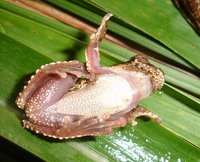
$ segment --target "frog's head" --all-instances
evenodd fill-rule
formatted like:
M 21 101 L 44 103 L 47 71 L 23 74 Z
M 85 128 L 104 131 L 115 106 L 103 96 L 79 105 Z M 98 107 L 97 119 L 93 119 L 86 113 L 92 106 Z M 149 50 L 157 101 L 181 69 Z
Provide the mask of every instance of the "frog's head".
M 162 88 L 165 81 L 164 76 L 164 74 L 162 70 L 151 64 L 149 62 L 144 56 L 138 55 L 133 57 L 127 62 L 130 64 L 134 67 L 135 70 L 143 73 L 149 76 L 152 83 L 153 89 L 152 93 L 153 93 Z

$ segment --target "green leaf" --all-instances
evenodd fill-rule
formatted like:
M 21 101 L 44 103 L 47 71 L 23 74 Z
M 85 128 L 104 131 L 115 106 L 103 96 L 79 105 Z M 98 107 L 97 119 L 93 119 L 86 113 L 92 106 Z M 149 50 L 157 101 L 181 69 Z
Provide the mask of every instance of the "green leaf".
M 126 24 L 131 24 L 133 22 L 125 20 L 128 16 L 131 20 L 134 14 L 127 14 L 124 18 L 120 17 L 121 11 L 119 9 L 117 13 L 113 8 L 113 5 L 110 5 L 110 0 L 109 2 L 101 1 L 102 7 L 106 5 L 105 9 L 107 12 L 111 12 L 124 21 L 124 22 L 114 19 L 114 22 L 111 21 L 108 28 L 115 33 L 129 40 L 131 40 L 130 44 L 135 47 L 131 48 L 134 52 L 136 51 L 142 53 L 151 57 L 160 57 L 157 55 L 162 55 L 165 59 L 161 61 L 165 61 L 168 59 L 169 64 L 159 64 L 155 63 L 158 67 L 162 68 L 166 75 L 166 81 L 171 84 L 182 89 L 199 97 L 200 95 L 199 87 L 200 89 L 199 78 L 185 72 L 180 72 L 178 71 L 188 70 L 188 68 L 194 72 L 192 73 L 199 74 L 200 70 L 196 68 L 188 62 L 190 59 L 186 60 L 182 57 L 178 56 L 177 53 L 173 52 L 167 44 L 161 44 L 156 40 L 152 37 L 143 33 L 137 29 L 134 29 L 135 25 L 129 26 Z M 56 1 L 51 0 L 47 1 L 50 2 L 85 19 L 98 24 L 96 20 L 100 22 L 103 15 L 102 11 L 98 8 L 89 4 L 83 1 L 68 1 L 58 0 Z M 132 56 L 133 52 L 126 51 L 122 48 L 117 48 L 116 45 L 112 48 L 112 44 L 107 46 L 103 47 L 102 51 L 105 49 L 111 53 L 114 53 L 114 57 L 124 61 Z M 190 56 L 192 60 L 197 60 L 198 64 L 200 59 L 196 52 L 191 47 Z M 170 2 L 170 5 L 165 6 L 166 10 L 177 13 L 176 8 Z M 143 18 L 138 17 L 139 21 L 144 24 L 141 29 L 145 28 L 147 29 L 151 27 L 151 25 L 146 25 L 146 20 Z M 154 21 L 157 21 L 158 17 L 153 15 L 157 14 L 157 10 L 151 8 L 148 10 L 152 9 L 152 20 L 154 17 Z M 139 1 L 134 1 L 135 5 L 146 5 L 149 9 L 149 3 L 148 1 L 144 4 Z M 173 41 L 174 44 L 179 44 L 179 39 L 183 39 L 175 35 Z M 190 41 L 196 45 L 193 46 L 199 46 L 199 41 L 193 41 L 193 37 L 191 39 L 188 35 Z M 126 7 L 126 4 L 118 2 L 117 4 L 115 2 L 111 3 L 111 4 L 121 5 Z M 191 33 L 195 33 L 189 25 L 187 32 Z M 163 19 L 164 23 L 172 23 L 167 19 Z M 177 26 L 174 26 L 174 32 L 178 33 L 177 32 Z M 178 34 L 182 37 L 186 31 L 185 31 Z M 177 15 L 178 19 L 182 18 L 181 14 Z M 172 70 L 181 67 L 184 69 L 176 70 Z M 159 7 L 161 1 L 157 1 Z M 102 15 L 100 16 L 98 15 L 97 10 Z M 187 22 L 185 22 L 186 29 L 188 25 Z M 106 8 L 109 5 L 110 11 Z M 152 25 L 153 30 L 155 25 L 153 23 Z M 197 35 L 194 36 L 197 39 L 199 39 Z M 154 30 L 161 30 L 158 25 L 158 29 Z M 137 43 L 138 44 L 143 47 L 138 47 Z M 125 45 L 128 42 L 124 42 Z M 187 47 L 184 44 L 183 47 Z M 140 21 L 144 19 L 145 21 Z M 130 7 L 128 4 L 128 8 Z M 147 14 L 151 15 L 150 13 Z
M 197 67 L 200 68 L 199 58 L 200 38 L 191 27 L 180 14 L 174 6 L 172 1 L 163 1 L 165 0 L 157 1 L 146 1 L 134 0 L 134 4 L 132 0 L 127 0 L 125 6 L 122 1 L 118 0 L 112 0 L 108 2 L 100 0 L 91 0 L 94 4 L 101 8 L 101 9 L 109 11 L 115 14 L 124 21 L 145 33 L 146 33 L 160 42 L 190 62 Z
M 0 75 L 2 76 L 0 82 L 0 112 L 2 117 L 0 119 L 0 135 L 4 138 L 19 146 L 46 161 L 168 161 L 196 161 L 200 159 L 199 149 L 200 145 L 200 132 L 199 125 L 200 121 L 199 106 L 199 79 L 172 68 L 158 61 L 150 61 L 154 64 L 162 68 L 166 75 L 167 84 L 157 93 L 142 101 L 140 104 L 157 114 L 163 119 L 162 125 L 158 125 L 152 121 L 148 121 L 144 119 L 138 119 L 138 125 L 134 127 L 128 125 L 122 129 L 116 129 L 114 135 L 97 137 L 86 137 L 78 139 L 73 139 L 61 141 L 47 138 L 27 130 L 23 128 L 21 122 L 24 117 L 24 112 L 17 108 L 14 102 L 18 94 L 34 72 L 38 68 L 42 65 L 53 61 L 62 60 L 76 59 L 84 61 L 84 53 L 88 40 L 88 36 L 80 31 L 57 21 L 44 16 L 0 0 L 0 54 L 1 58 L 0 65 Z M 134 5 L 127 0 L 123 5 L 121 1 L 92 1 L 93 3 L 82 1 L 69 1 L 59 0 L 54 2 L 56 6 L 61 6 L 65 10 L 74 13 L 88 21 L 99 24 L 103 14 L 106 11 L 113 12 L 116 17 L 111 19 L 109 25 L 109 29 L 128 39 L 137 43 L 156 52 L 165 57 L 170 54 L 170 58 L 175 58 L 183 67 L 187 67 L 197 72 L 198 70 L 189 63 L 190 62 L 199 68 L 198 56 L 191 51 L 191 57 L 187 55 L 186 47 L 188 42 L 192 42 L 199 50 L 198 37 L 176 9 L 171 2 L 159 1 L 134 1 Z M 109 65 L 125 61 L 137 53 L 121 47 L 113 43 L 104 40 L 101 45 L 101 65 Z M 176 20 L 180 21 L 183 27 L 177 31 Z M 168 35 L 164 37 L 162 32 L 160 36 L 158 31 L 168 31 Z M 182 33 L 186 34 L 183 40 L 179 40 Z M 179 49 L 180 43 L 185 43 L 182 50 Z M 162 13 L 168 18 L 161 21 Z M 165 9 L 159 9 L 159 5 L 165 5 Z M 182 57 L 178 57 L 172 50 L 178 53 Z M 168 41 L 170 36 L 173 42 Z M 193 62 L 193 56 L 197 58 Z M 145 21 L 141 21 L 146 16 Z M 167 24 L 168 28 L 163 25 Z M 148 42 L 148 46 L 144 44 Z

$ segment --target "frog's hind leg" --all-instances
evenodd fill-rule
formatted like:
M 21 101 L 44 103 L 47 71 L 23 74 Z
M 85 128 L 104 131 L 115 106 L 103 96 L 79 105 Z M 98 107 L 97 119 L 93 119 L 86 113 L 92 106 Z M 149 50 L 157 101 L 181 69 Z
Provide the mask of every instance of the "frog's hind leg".
M 161 118 L 159 117 L 155 114 L 143 107 L 138 105 L 137 107 L 133 109 L 125 115 L 127 115 L 128 122 L 133 126 L 137 125 L 137 121 L 136 123 L 135 119 L 141 116 L 144 116 L 154 120 L 156 122 L 160 124 L 161 122 Z
M 37 92 L 40 87 L 44 87 L 44 86 L 48 87 L 57 88 L 61 90 L 57 91 L 55 97 L 57 94 L 61 95 L 67 91 L 76 82 L 77 78 L 83 77 L 84 78 L 90 79 L 90 74 L 88 73 L 84 64 L 78 61 L 70 61 L 68 62 L 61 62 L 51 63 L 43 66 L 39 69 L 36 71 L 35 75 L 32 76 L 28 83 L 28 85 L 24 86 L 24 87 L 23 91 L 19 94 L 19 96 L 16 101 L 17 105 L 21 108 L 24 109 L 25 105 L 30 97 L 31 96 L 36 92 Z M 60 93 L 62 89 L 66 91 L 61 93 Z M 56 85 L 53 84 L 55 83 Z M 51 86 L 49 85 L 52 84 Z
M 57 125 L 56 122 L 51 126 L 42 124 L 38 124 L 38 122 L 24 121 L 24 126 L 27 128 L 37 132 L 38 133 L 42 133 L 43 135 L 55 138 L 64 139 L 80 137 L 85 136 L 93 136 L 108 135 L 113 133 L 113 128 L 119 127 L 123 127 L 125 126 L 127 122 L 125 118 L 119 118 L 111 121 L 109 117 L 91 117 L 91 116 L 87 114 L 88 115 L 78 116 L 69 116 L 65 115 L 62 120 L 62 127 L 58 121 Z

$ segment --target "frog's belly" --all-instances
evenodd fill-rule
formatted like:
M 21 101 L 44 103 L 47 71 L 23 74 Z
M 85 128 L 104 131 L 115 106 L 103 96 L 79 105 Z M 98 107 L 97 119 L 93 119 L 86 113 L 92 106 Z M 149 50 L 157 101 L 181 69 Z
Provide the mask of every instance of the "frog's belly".
M 133 89 L 130 85 L 128 81 L 124 78 L 120 76 L 113 74 L 107 74 L 105 75 L 101 75 L 95 83 L 91 83 L 86 86 L 82 89 L 75 91 L 67 93 L 64 98 L 60 100 L 53 105 L 46 109 L 45 111 L 53 113 L 58 113 L 76 115 L 83 115 L 87 113 L 89 113 L 94 116 L 100 116 L 104 114 L 106 112 L 110 112 L 108 113 L 113 114 L 123 110 L 129 107 L 134 104 L 133 101 L 134 96 L 137 96 L 138 94 L 137 90 Z

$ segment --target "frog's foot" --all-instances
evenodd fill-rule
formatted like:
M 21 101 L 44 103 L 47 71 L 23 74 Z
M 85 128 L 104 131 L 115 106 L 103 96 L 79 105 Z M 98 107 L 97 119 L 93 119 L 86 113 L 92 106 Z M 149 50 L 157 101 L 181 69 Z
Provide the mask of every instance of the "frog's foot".
M 121 117 L 117 119 L 113 120 L 110 119 L 110 114 L 106 113 L 101 117 L 92 117 L 91 115 L 87 114 L 80 117 L 78 117 L 80 119 L 74 119 L 77 118 L 77 117 L 69 116 L 65 116 L 63 121 L 62 126 L 52 126 L 42 125 L 32 122 L 28 121 L 24 121 L 24 127 L 25 127 L 34 131 L 37 133 L 42 133 L 43 135 L 55 138 L 64 139 L 80 137 L 85 136 L 93 136 L 108 135 L 113 133 L 113 128 L 120 127 L 124 127 L 127 123 L 126 119 Z
M 135 109 L 131 110 L 128 114 L 128 122 L 133 126 L 137 125 L 137 121 L 136 123 L 135 119 L 141 116 L 145 116 L 150 118 L 151 119 L 152 119 L 156 122 L 160 124 L 161 122 L 161 118 L 160 118 L 155 114 L 153 113 L 141 106 L 137 106 Z
M 43 66 L 39 69 L 39 72 L 42 72 L 47 75 L 50 74 L 56 74 L 63 78 L 64 78 L 68 75 L 66 74 L 71 74 L 78 77 L 78 78 L 83 77 L 88 79 L 90 78 L 90 74 L 87 72 L 85 64 L 76 60 L 72 60 L 74 61 L 66 61 L 60 62 L 60 61 L 47 64 Z M 37 75 L 37 72 L 36 73 Z

